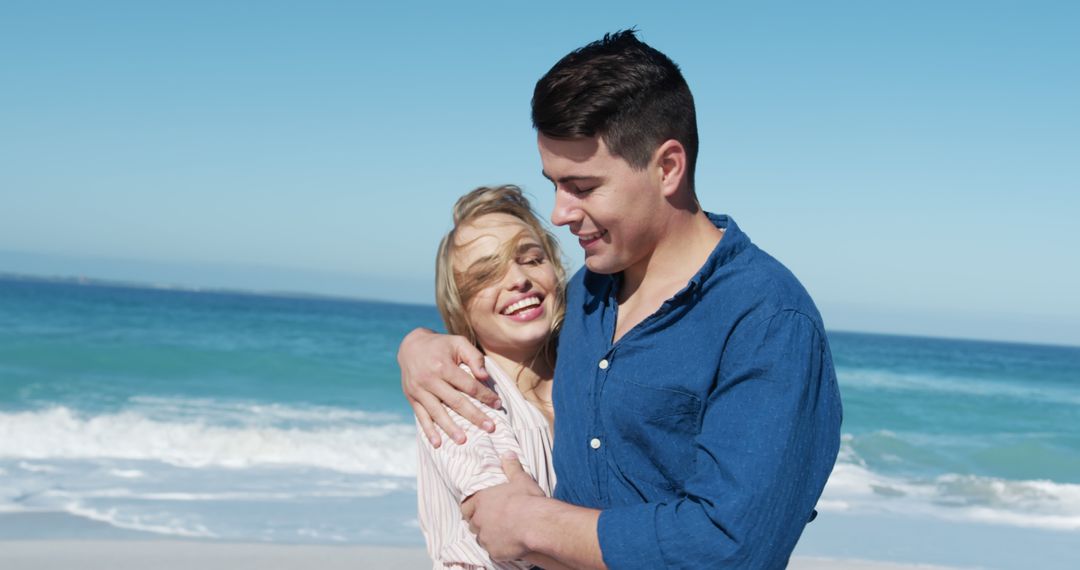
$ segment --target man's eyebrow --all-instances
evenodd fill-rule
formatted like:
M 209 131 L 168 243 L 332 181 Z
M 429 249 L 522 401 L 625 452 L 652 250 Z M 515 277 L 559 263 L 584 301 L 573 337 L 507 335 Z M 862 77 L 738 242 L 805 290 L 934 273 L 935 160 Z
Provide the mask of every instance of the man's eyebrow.
M 582 181 L 591 181 L 598 180 L 600 176 L 578 175 L 572 175 L 559 178 L 557 182 L 560 183 L 564 183 Z M 551 182 L 556 183 L 556 180 L 542 170 L 541 175 Z

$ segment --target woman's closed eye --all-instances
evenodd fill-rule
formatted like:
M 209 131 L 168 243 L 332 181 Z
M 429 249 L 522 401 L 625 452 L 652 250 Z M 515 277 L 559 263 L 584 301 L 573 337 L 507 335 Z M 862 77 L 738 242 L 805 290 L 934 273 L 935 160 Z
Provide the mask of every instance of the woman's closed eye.
M 547 261 L 544 251 L 540 245 L 536 243 L 530 242 L 519 245 L 515 261 L 520 265 L 538 266 Z

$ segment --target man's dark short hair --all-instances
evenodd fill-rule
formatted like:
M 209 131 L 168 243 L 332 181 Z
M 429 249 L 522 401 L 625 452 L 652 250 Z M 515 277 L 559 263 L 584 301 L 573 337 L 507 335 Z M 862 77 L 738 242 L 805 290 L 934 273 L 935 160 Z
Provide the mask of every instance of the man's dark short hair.
M 688 160 L 687 182 L 692 190 L 698 143 L 695 108 L 691 92 L 677 65 L 662 53 L 640 41 L 632 29 L 607 34 L 602 38 L 570 53 L 557 62 L 536 84 L 532 101 L 532 119 L 534 127 L 545 136 L 558 139 L 569 139 L 598 136 L 602 138 L 612 153 L 624 159 L 635 169 L 645 168 L 657 147 L 669 138 L 679 141 L 686 149 Z

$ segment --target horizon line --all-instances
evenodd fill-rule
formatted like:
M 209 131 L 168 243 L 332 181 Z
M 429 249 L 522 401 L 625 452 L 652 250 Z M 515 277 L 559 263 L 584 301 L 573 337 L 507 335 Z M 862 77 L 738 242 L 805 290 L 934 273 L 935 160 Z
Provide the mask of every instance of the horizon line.
M 157 291 L 239 295 L 244 296 L 323 301 L 376 303 L 437 309 L 434 304 L 411 302 L 396 300 L 304 291 L 246 289 L 208 286 L 196 286 L 172 283 L 153 283 L 142 281 L 124 280 L 88 277 L 83 275 L 43 275 L 0 271 L 0 281 L 12 281 L 61 284 L 92 287 L 107 287 Z M 947 341 L 1078 349 L 1080 344 L 1057 343 L 977 338 L 957 336 L 948 336 L 857 330 L 840 328 L 827 329 L 825 333 L 851 334 L 900 338 L 937 340 Z

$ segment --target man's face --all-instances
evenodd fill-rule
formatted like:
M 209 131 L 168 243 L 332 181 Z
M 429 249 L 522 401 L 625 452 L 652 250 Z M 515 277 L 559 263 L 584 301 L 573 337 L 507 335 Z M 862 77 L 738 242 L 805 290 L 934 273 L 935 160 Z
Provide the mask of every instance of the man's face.
M 621 272 L 647 261 L 658 241 L 656 220 L 666 205 L 659 185 L 660 177 L 653 165 L 637 171 L 624 159 L 611 154 L 604 141 L 598 137 L 571 140 L 550 138 L 540 134 L 538 140 L 544 175 L 555 184 L 556 198 L 551 218 L 552 224 L 568 227 L 585 251 L 585 265 L 593 272 L 607 274 Z

